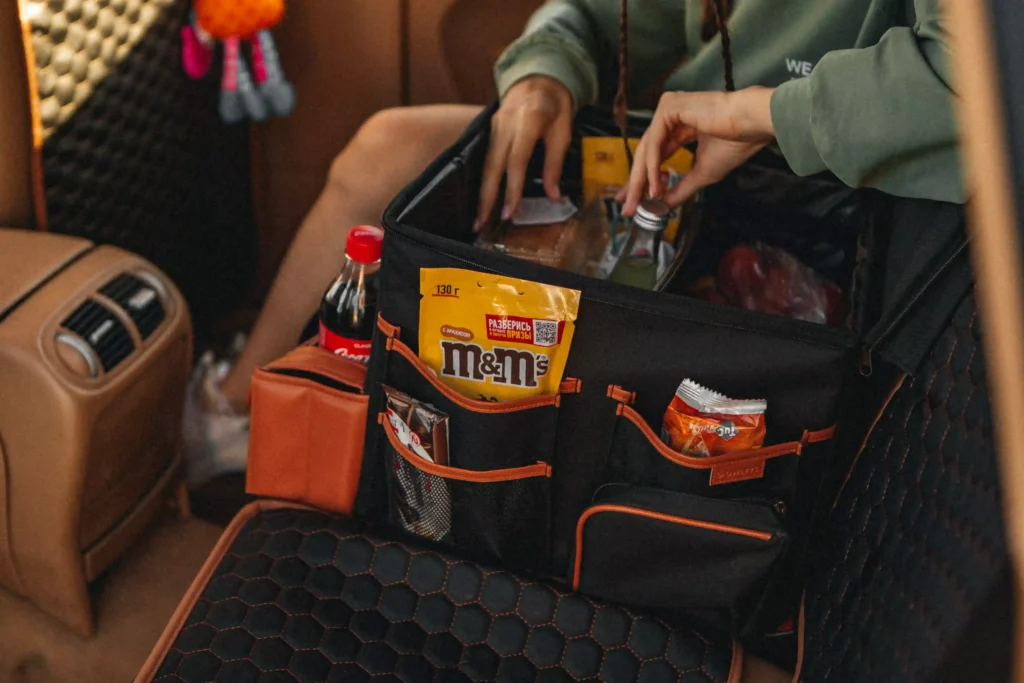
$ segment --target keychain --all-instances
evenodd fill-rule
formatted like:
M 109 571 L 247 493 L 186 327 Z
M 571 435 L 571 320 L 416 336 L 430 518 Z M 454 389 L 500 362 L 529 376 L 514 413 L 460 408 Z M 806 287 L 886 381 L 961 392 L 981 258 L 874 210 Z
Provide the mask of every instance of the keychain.
M 287 116 L 295 106 L 295 89 L 284 76 L 276 46 L 269 30 L 281 20 L 284 13 L 284 0 L 195 0 L 190 24 L 182 29 L 184 69 L 190 78 L 199 79 L 206 75 L 212 65 L 217 41 L 223 43 L 223 69 L 219 108 L 221 119 L 227 123 L 235 123 L 247 118 L 260 121 L 272 116 Z M 241 47 L 244 40 L 251 46 L 252 74 L 243 56 Z

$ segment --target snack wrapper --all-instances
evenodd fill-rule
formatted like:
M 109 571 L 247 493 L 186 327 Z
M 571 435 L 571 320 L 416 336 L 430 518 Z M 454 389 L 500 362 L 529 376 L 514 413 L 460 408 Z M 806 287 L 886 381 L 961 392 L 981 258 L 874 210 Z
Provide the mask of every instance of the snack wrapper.
M 434 541 L 446 541 L 450 535 L 452 512 L 451 494 L 446 480 L 419 470 L 406 461 L 401 455 L 393 453 L 390 472 L 395 484 L 390 487 L 391 502 L 398 524 L 407 531 Z M 388 397 L 387 419 L 400 442 L 413 453 L 427 461 L 434 461 L 440 454 L 433 445 L 428 450 L 426 441 L 416 431 L 437 426 L 439 419 L 430 416 L 443 416 L 445 437 L 444 454 L 447 460 L 447 417 L 442 413 L 428 411 L 429 415 L 415 415 L 426 405 L 388 387 L 384 387 Z M 424 417 L 431 425 L 421 424 Z M 406 399 L 413 401 L 412 411 Z M 413 423 L 407 422 L 408 418 L 416 418 Z
M 558 392 L 574 332 L 580 297 L 580 291 L 513 278 L 461 269 L 425 269 L 421 271 L 421 294 L 419 336 L 419 358 L 435 372 L 441 381 L 463 395 L 474 399 L 501 402 Z
M 737 451 L 759 448 L 763 445 L 766 431 L 764 416 L 767 406 L 766 400 L 747 400 L 731 399 L 684 378 L 664 415 L 663 438 L 674 450 L 693 455 L 712 456 Z
M 615 227 L 620 220 L 619 206 L 614 200 L 620 189 L 628 183 L 629 169 L 622 138 L 616 137 L 583 137 L 582 145 L 583 206 L 588 207 L 596 200 L 604 206 L 605 219 L 610 226 Z M 662 186 L 667 189 L 673 186 L 691 169 L 694 157 L 689 150 L 682 148 L 662 163 Z M 679 208 L 672 210 L 663 238 L 667 242 L 674 242 L 680 221 Z M 628 143 L 634 153 L 640 139 L 630 138 Z
M 418 455 L 428 461 L 440 465 L 448 465 L 448 441 L 449 417 L 431 405 L 417 400 L 389 386 L 381 384 L 387 399 L 387 415 L 401 443 Z

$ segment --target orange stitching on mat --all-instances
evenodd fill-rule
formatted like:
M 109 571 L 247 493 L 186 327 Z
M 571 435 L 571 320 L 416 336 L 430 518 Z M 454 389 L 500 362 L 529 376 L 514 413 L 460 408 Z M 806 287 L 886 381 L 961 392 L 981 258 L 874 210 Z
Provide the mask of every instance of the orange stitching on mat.
M 230 548 L 247 522 L 261 512 L 280 509 L 313 510 L 310 506 L 275 500 L 259 500 L 248 504 L 237 513 L 219 539 L 169 621 L 160 638 L 135 679 L 135 683 L 148 683 L 152 681 L 191 612 L 219 564 Z

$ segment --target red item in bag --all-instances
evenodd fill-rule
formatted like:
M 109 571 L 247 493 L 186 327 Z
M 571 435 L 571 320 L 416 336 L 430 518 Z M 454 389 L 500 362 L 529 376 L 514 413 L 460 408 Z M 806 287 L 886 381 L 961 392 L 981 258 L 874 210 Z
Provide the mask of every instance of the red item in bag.
M 798 260 L 787 251 L 759 243 L 751 245 L 743 244 L 733 247 L 723 257 L 718 267 L 717 292 L 730 304 L 751 310 L 819 323 L 837 325 L 841 322 L 843 305 L 842 291 L 838 287 Z
M 763 444 L 766 431 L 764 416 L 767 405 L 765 399 L 745 400 L 730 399 L 685 378 L 680 385 L 665 414 L 663 424 L 663 438 L 673 449 L 687 454 L 707 456 L 719 455 L 730 452 L 760 448 Z

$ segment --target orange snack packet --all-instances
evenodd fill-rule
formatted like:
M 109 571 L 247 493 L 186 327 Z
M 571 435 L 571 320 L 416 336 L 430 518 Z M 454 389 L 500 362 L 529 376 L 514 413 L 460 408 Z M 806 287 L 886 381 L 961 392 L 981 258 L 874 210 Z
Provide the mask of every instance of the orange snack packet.
M 731 452 L 760 448 L 763 444 L 766 432 L 764 416 L 767 405 L 766 400 L 740 400 L 727 398 L 688 379 L 683 379 L 665 414 L 663 424 L 663 439 L 674 449 L 691 455 L 712 456 Z

